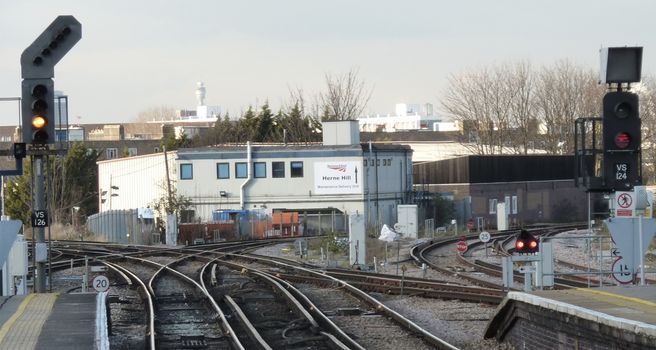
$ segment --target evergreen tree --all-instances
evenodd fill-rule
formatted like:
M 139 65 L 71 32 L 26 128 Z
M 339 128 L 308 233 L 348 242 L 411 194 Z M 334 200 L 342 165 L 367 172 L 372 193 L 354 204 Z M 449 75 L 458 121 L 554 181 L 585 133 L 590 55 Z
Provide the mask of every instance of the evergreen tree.
M 97 168 L 96 163 L 99 156 L 99 151 L 86 148 L 82 143 L 73 143 L 65 157 L 50 157 L 46 163 L 46 190 L 48 201 L 47 205 L 50 217 L 53 222 L 71 222 L 71 207 L 79 207 L 78 214 L 82 217 L 98 212 L 97 191 Z M 22 220 L 25 224 L 29 223 L 32 210 L 32 167 L 27 161 L 22 175 L 12 178 L 7 184 L 5 196 L 6 200 L 5 209 L 7 214 L 13 218 Z
M 262 107 L 260 112 L 257 117 L 256 128 L 254 133 L 254 137 L 253 141 L 258 142 L 269 142 L 274 140 L 272 133 L 274 126 L 274 116 L 270 109 L 267 101 Z
M 163 137 L 161 144 L 162 147 L 166 147 L 166 150 L 170 151 L 188 147 L 192 144 L 192 140 L 188 138 L 188 136 L 183 132 L 177 137 L 173 134 Z
M 257 117 L 254 112 L 252 106 L 249 106 L 248 110 L 242 117 L 237 124 L 236 133 L 238 137 L 236 141 L 239 142 L 253 141 L 256 135 L 257 125 Z

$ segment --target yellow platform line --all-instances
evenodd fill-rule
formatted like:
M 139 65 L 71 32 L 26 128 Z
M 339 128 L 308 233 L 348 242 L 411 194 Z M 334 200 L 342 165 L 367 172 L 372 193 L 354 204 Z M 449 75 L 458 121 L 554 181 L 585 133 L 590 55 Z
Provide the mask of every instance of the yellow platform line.
M 23 301 L 16 311 L 0 329 L 0 349 L 34 349 L 43 325 L 49 316 L 53 307 L 58 294 L 29 294 Z
M 585 288 L 577 288 L 574 290 L 581 291 L 596 294 L 609 297 L 620 299 L 632 302 L 649 306 L 656 307 L 656 303 L 642 299 L 633 297 L 630 297 L 613 293 Z

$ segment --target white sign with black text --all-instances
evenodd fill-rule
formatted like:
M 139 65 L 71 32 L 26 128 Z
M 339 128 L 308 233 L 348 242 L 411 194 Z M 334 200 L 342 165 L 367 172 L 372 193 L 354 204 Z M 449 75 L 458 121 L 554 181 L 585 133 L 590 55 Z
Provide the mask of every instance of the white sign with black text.
M 314 192 L 317 194 L 359 194 L 363 193 L 362 178 L 362 163 L 353 161 L 337 161 L 333 162 L 318 162 L 314 164 Z

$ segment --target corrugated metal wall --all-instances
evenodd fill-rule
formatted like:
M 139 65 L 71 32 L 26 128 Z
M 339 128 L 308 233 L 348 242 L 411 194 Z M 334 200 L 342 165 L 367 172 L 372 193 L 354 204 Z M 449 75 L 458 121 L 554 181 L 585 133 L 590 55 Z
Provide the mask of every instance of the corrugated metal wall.
M 87 229 L 94 234 L 96 240 L 110 242 L 128 244 L 139 244 L 146 245 L 159 243 L 159 234 L 153 219 L 138 219 L 136 209 L 129 209 L 127 210 L 114 210 L 102 212 L 88 217 L 87 222 Z
M 473 155 L 433 162 L 414 164 L 414 184 L 444 184 L 467 183 L 487 183 L 529 181 L 562 180 L 574 179 L 574 156 L 519 155 L 503 155 L 487 156 Z

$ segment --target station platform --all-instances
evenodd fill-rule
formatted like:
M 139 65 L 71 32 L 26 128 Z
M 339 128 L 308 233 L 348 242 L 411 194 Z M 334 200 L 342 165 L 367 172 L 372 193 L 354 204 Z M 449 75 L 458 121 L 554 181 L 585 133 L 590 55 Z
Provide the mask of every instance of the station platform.
M 495 338 L 499 341 L 512 343 L 516 349 L 562 349 L 566 348 L 587 349 L 656 349 L 656 286 L 627 286 L 543 291 L 525 292 L 509 292 L 486 329 L 485 338 Z
M 103 293 L 68 294 L 48 293 L 34 293 L 7 297 L 0 297 L 0 349 L 47 349 L 51 350 L 76 349 L 109 349 L 106 323 L 102 317 L 106 317 L 104 301 L 105 297 Z

